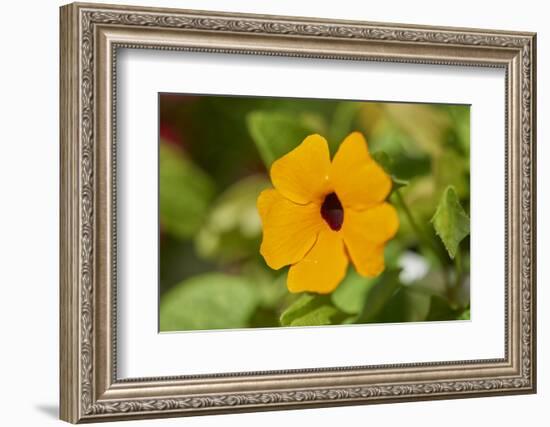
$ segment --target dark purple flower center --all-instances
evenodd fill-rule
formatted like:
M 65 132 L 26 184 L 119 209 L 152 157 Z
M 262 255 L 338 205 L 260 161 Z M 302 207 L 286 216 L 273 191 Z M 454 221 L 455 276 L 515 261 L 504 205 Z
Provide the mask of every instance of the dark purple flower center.
M 333 192 L 326 196 L 324 201 L 321 207 L 321 215 L 326 222 L 332 230 L 338 231 L 342 226 L 344 218 L 344 211 L 341 203 L 336 194 Z

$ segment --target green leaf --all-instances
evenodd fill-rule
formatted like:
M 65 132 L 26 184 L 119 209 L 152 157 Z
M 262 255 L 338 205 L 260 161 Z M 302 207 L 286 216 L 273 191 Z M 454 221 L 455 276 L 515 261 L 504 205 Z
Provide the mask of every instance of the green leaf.
M 206 218 L 200 230 L 195 237 L 195 243 L 198 255 L 206 259 L 216 259 L 223 262 L 231 262 L 257 253 L 261 231 L 261 224 L 256 204 L 259 193 L 270 185 L 264 176 L 253 175 L 239 181 L 231 186 L 216 200 L 205 214 Z
M 329 325 L 334 323 L 334 318 L 338 317 L 339 313 L 337 309 L 331 305 L 322 305 L 306 313 L 302 316 L 293 320 L 289 326 L 312 326 Z
M 161 143 L 159 153 L 159 191 L 160 221 L 164 231 L 178 238 L 185 239 L 193 236 L 201 225 L 210 203 L 214 195 L 214 185 L 209 176 L 187 159 L 179 149 L 166 143 Z
M 258 298 L 253 284 L 241 277 L 218 273 L 208 273 L 201 275 L 195 276 L 178 284 L 162 295 L 160 305 L 160 331 L 169 331 L 239 328 L 247 327 L 249 319 L 258 305 Z
M 300 120 L 297 116 L 286 113 L 263 111 L 256 111 L 248 114 L 246 119 L 249 132 L 257 147 L 261 157 L 268 169 L 275 160 L 292 150 L 302 142 L 305 137 L 316 132 L 311 127 L 306 124 L 304 120 Z
M 448 186 L 445 190 L 434 215 L 431 221 L 437 234 L 444 244 L 451 259 L 454 259 L 460 243 L 470 232 L 470 220 L 460 203 L 454 187 Z
M 378 317 L 384 308 L 400 287 L 399 276 L 400 270 L 396 269 L 386 270 L 377 282 L 367 294 L 365 303 L 362 311 L 359 315 L 355 323 L 373 323 L 378 321 Z
M 346 277 L 331 295 L 331 300 L 333 304 L 343 312 L 351 314 L 358 314 L 363 306 L 367 294 L 375 284 L 378 278 L 365 278 L 361 276 L 354 271 L 350 270 L 347 274 Z
M 335 324 L 340 324 L 347 316 L 338 310 L 335 306 L 331 304 L 330 297 L 308 294 L 303 294 L 290 306 L 281 314 L 280 320 L 281 326 L 317 326 Z
M 371 157 L 382 167 L 387 174 L 389 174 L 392 180 L 392 191 L 395 191 L 409 184 L 408 180 L 404 180 L 397 177 L 394 172 L 393 162 L 386 152 L 382 151 L 379 151 L 371 153 Z

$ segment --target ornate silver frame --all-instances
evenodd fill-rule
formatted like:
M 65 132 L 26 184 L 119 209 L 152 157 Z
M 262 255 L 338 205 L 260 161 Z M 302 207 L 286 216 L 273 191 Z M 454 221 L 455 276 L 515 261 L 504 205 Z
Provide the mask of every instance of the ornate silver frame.
M 450 398 L 455 398 L 536 392 L 535 290 L 536 270 L 535 99 L 536 35 L 528 33 L 327 20 L 89 4 L 73 4 L 61 7 L 61 80 L 60 87 L 61 183 L 60 348 L 61 418 L 72 423 L 135 418 L 145 418 Z M 506 285 L 505 355 L 504 359 L 263 372 L 184 377 L 119 380 L 116 373 L 116 223 L 115 150 L 116 55 L 119 47 L 306 57 L 333 59 L 405 62 L 504 68 L 506 73 L 506 177 Z

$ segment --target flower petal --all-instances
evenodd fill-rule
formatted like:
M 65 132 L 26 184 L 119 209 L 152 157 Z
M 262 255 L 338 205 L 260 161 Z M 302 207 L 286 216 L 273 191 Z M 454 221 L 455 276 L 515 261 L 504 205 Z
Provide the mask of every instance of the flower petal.
M 384 258 L 384 244 L 380 244 L 378 245 L 367 242 L 363 242 L 356 246 L 357 241 L 354 241 L 352 246 L 346 240 L 346 245 L 351 258 L 357 272 L 364 277 L 375 277 L 382 273 L 385 267 Z
M 263 223 L 264 222 L 273 205 L 278 199 L 280 197 L 278 192 L 273 189 L 267 189 L 262 191 L 258 197 L 257 202 L 257 208 L 261 218 Z
M 341 232 L 344 238 L 345 245 L 358 273 L 364 276 L 371 277 L 376 276 L 382 272 L 384 268 L 384 243 L 393 237 L 397 232 L 399 225 L 399 220 L 395 208 L 386 202 L 369 209 L 362 211 L 356 211 L 352 209 L 345 210 L 345 218 Z
M 320 229 L 324 226 L 320 211 L 320 206 L 316 203 L 310 203 L 306 205 L 299 205 L 287 199 L 274 190 L 264 190 L 258 198 L 257 207 L 260 214 L 263 226 L 263 237 L 260 252 L 269 266 L 276 270 L 286 265 L 293 264 L 301 260 L 314 244 Z
M 329 184 L 330 156 L 327 141 L 322 136 L 316 134 L 306 137 L 302 143 L 296 148 L 277 160 L 272 164 L 270 174 L 272 182 L 276 189 L 285 197 L 299 204 L 303 204 L 314 201 L 320 200 L 328 191 Z
M 392 187 L 391 179 L 385 171 L 369 155 L 366 141 L 361 133 L 355 132 L 349 135 L 341 144 L 333 160 L 330 173 L 330 178 L 336 192 L 344 207 L 351 207 L 358 210 L 367 208 L 384 200 L 388 195 Z
M 290 267 L 287 279 L 287 286 L 290 292 L 314 292 L 323 294 L 332 292 L 345 277 L 348 265 L 348 259 L 346 254 L 341 236 L 337 233 L 326 228 L 320 232 L 317 240 L 313 247 L 301 261 Z
M 399 220 L 396 209 L 389 203 L 385 202 L 363 211 L 357 211 L 353 209 L 346 209 L 344 215 L 344 220 L 342 230 L 345 239 L 351 237 L 356 238 L 372 243 L 383 243 L 394 237 L 399 227 Z

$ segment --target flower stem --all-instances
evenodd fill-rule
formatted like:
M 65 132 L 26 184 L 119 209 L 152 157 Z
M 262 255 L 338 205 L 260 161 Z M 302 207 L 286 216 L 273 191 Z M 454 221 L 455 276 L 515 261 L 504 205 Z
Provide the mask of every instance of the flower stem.
M 430 238 L 426 236 L 425 232 L 418 224 L 414 218 L 403 197 L 399 190 L 395 190 L 394 194 L 396 195 L 397 202 L 407 218 L 408 221 L 421 243 L 422 243 L 433 252 L 436 257 L 441 260 L 441 256 L 439 251 L 432 242 Z
M 399 205 L 407 218 L 408 221 L 418 238 L 425 244 L 425 235 L 416 222 L 412 214 L 399 190 L 395 190 L 394 194 L 395 194 Z

